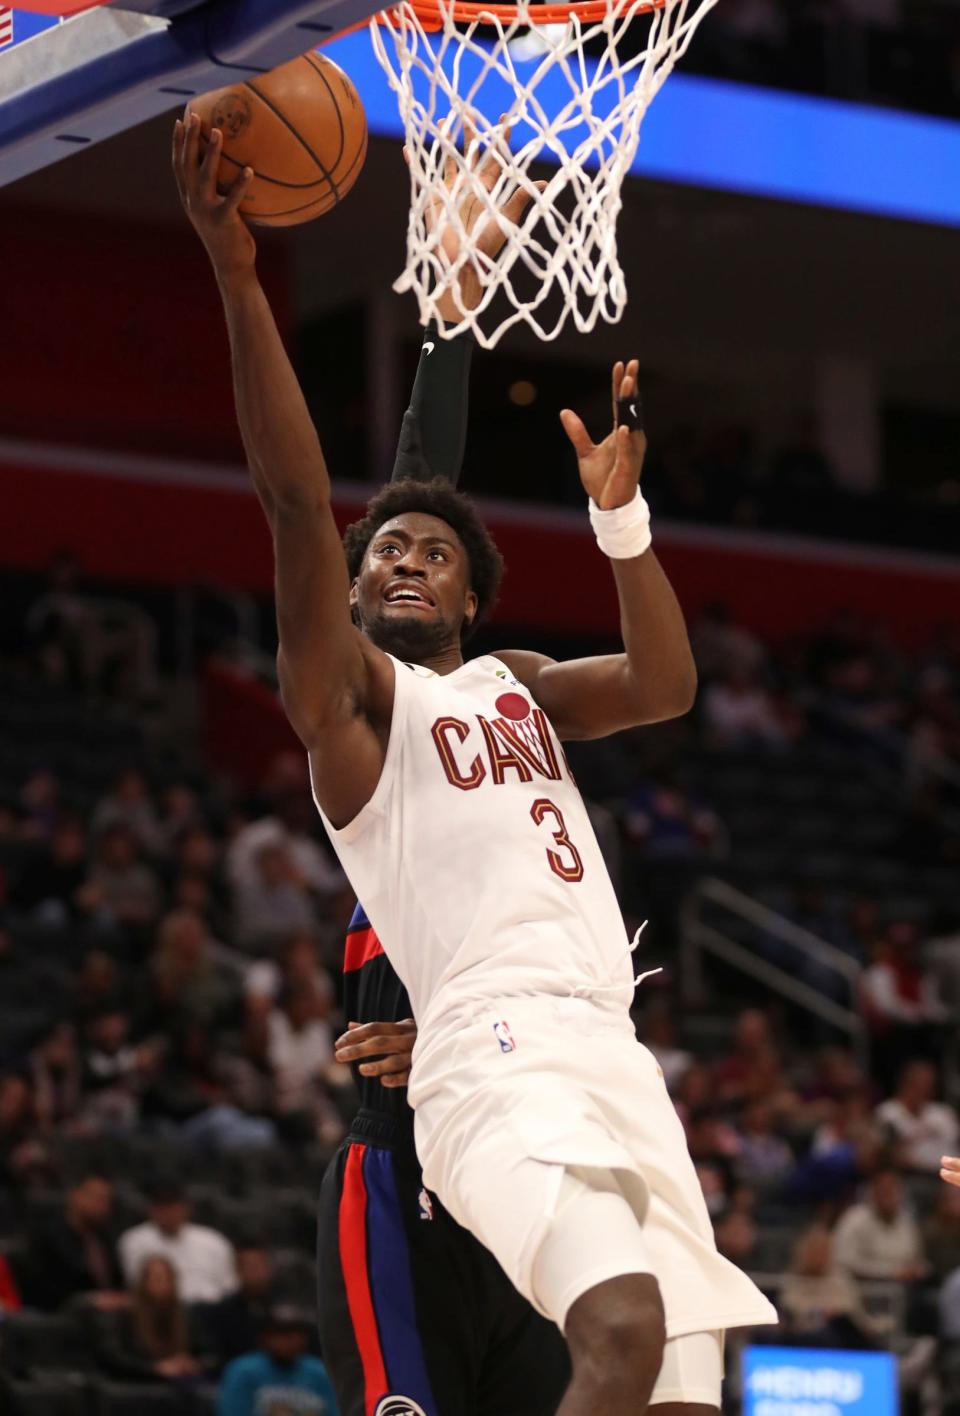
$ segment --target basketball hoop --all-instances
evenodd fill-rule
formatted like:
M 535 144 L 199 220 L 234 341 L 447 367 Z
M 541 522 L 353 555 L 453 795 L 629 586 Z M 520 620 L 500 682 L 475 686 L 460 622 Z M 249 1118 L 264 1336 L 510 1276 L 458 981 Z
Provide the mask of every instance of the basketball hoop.
M 447 338 L 470 328 L 483 347 L 492 348 L 512 325 L 525 322 L 543 341 L 555 338 L 570 318 L 580 332 L 592 331 L 599 318 L 613 324 L 622 317 L 627 295 L 617 253 L 616 230 L 623 181 L 633 162 L 646 110 L 691 41 L 698 24 L 717 0 L 581 0 L 577 3 L 477 3 L 473 0 L 403 0 L 370 22 L 374 50 L 396 95 L 405 127 L 411 187 L 406 270 L 393 288 L 416 293 L 422 322 L 436 317 L 440 295 L 450 290 L 461 320 L 440 327 Z M 499 210 L 518 187 L 529 195 L 529 205 L 518 223 L 504 223 Z M 469 263 L 477 274 L 482 293 L 475 309 L 464 306 L 459 277 Z M 494 222 L 506 238 L 495 260 L 478 248 L 479 235 Z M 557 166 L 544 185 L 530 174 L 538 161 Z M 490 157 L 496 158 L 495 180 L 490 177 Z

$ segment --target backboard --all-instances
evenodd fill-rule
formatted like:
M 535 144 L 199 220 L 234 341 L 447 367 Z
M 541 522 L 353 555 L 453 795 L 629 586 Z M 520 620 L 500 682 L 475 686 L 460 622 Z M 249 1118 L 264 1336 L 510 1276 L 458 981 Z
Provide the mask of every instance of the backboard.
M 4 43 L 0 27 L 0 187 L 53 163 L 70 153 L 183 104 L 194 95 L 228 84 L 232 79 L 268 70 L 364 19 L 378 7 L 376 0 L 118 0 L 111 4 L 99 4 L 59 21 L 56 15 L 11 11 L 10 36 Z M 32 9 L 68 9 L 70 2 L 39 4 Z

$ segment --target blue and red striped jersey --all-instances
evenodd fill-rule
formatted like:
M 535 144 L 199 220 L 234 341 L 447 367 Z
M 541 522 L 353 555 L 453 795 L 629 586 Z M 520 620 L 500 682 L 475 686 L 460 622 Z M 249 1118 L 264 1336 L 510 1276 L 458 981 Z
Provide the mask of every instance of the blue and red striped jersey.
M 412 1016 L 410 1001 L 361 905 L 357 903 L 347 931 L 344 958 L 344 1012 L 347 1020 L 365 1023 L 377 1021 L 396 1022 Z M 387 1113 L 408 1125 L 412 1132 L 413 1112 L 407 1102 L 406 1089 L 386 1088 L 375 1078 L 364 1078 L 354 1066 L 353 1073 L 359 1091 L 361 1107 Z

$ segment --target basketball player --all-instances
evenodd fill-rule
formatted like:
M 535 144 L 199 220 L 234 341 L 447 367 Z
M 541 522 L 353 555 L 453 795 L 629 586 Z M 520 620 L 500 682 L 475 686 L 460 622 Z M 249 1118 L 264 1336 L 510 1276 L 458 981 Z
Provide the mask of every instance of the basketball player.
M 252 475 L 274 538 L 281 689 L 290 721 L 308 750 L 315 797 L 336 850 L 409 994 L 419 1028 L 410 1091 L 425 1185 L 496 1257 L 518 1289 L 565 1332 L 574 1374 L 557 1416 L 636 1416 L 653 1404 L 662 1416 L 708 1416 L 720 1408 L 723 1328 L 776 1321 L 773 1308 L 746 1277 L 719 1255 L 682 1131 L 652 1055 L 636 1041 L 629 1015 L 634 983 L 622 917 L 584 806 L 564 760 L 559 740 L 594 737 L 685 713 L 694 699 L 695 673 L 681 611 L 650 546 L 649 513 L 638 487 L 646 443 L 637 420 L 636 363 L 613 368 L 614 429 L 596 446 L 574 412 L 563 412 L 601 550 L 610 557 L 619 598 L 624 653 L 562 663 L 519 650 L 464 663 L 461 644 L 496 595 L 500 557 L 470 502 L 441 483 L 398 482 L 380 492 L 340 545 L 322 451 L 254 270 L 253 240 L 237 214 L 246 175 L 224 199 L 216 195 L 217 144 L 200 164 L 197 132 L 179 130 L 177 167 L 187 209 L 215 264 L 230 333 L 239 420 Z M 543 565 L 544 594 L 563 566 Z
M 352 1063 L 361 1107 L 324 1178 L 318 1220 L 319 1315 L 322 1350 L 337 1394 L 340 1416 L 361 1416 L 401 1397 L 394 1416 L 553 1416 L 569 1378 L 569 1361 L 560 1332 L 518 1294 L 492 1255 L 425 1188 L 414 1144 L 413 1114 L 405 1089 L 416 1031 L 408 997 L 359 905 L 347 933 L 344 961 L 344 1007 L 353 1024 L 338 1044 L 337 1059 Z M 445 341 L 428 325 L 409 409 L 405 415 L 393 478 L 459 480 L 466 431 L 468 378 L 473 342 L 469 334 Z
M 414 1148 L 413 1115 L 404 1091 L 415 1030 L 407 995 L 358 905 L 348 933 L 345 952 L 345 1008 L 355 1024 L 340 1042 L 342 1060 L 352 1061 L 362 1103 L 348 1137 L 329 1167 L 322 1190 L 318 1231 L 320 1333 L 325 1361 L 337 1394 L 340 1416 L 362 1416 L 393 1401 L 392 1416 L 553 1416 L 569 1378 L 569 1360 L 560 1333 L 519 1295 L 491 1254 L 426 1191 Z M 473 342 L 469 334 L 448 342 L 427 327 L 411 401 L 404 418 L 393 478 L 458 481 L 466 436 L 467 389 Z M 459 294 L 464 305 L 474 306 L 481 292 L 468 269 Z M 454 323 L 460 317 L 450 296 L 440 303 L 440 314 Z M 494 231 L 484 247 L 492 260 L 503 241 Z

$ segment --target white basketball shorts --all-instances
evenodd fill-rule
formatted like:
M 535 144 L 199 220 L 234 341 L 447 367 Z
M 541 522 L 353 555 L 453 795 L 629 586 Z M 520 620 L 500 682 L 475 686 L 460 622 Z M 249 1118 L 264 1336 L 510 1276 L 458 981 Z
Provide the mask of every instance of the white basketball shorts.
M 534 1291 L 533 1265 L 557 1212 L 569 1171 L 599 1189 L 614 1188 L 628 1203 L 641 1232 L 636 1245 L 613 1241 L 599 1254 L 592 1235 L 582 1235 L 582 1251 L 573 1264 L 578 1273 L 610 1276 L 637 1271 L 637 1263 L 657 1278 L 664 1305 L 668 1338 L 776 1321 L 776 1311 L 747 1277 L 717 1252 L 707 1211 L 680 1123 L 653 1055 L 637 1042 L 629 1016 L 581 998 L 512 999 L 419 1040 L 410 1089 L 424 1180 L 458 1221 L 492 1251 L 521 1294 L 561 1326 L 578 1276 L 559 1284 L 549 1310 Z

